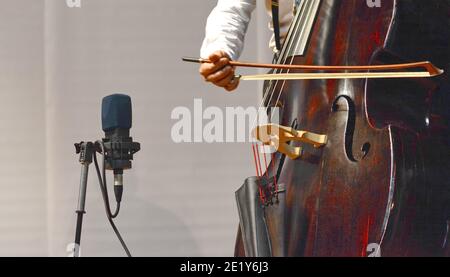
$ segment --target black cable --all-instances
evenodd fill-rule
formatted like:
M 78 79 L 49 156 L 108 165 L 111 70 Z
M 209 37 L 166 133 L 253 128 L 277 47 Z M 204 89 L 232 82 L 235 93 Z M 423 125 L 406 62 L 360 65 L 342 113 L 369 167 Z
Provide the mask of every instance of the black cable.
M 102 193 L 104 196 L 105 202 L 107 205 L 107 212 L 112 219 L 113 217 L 113 219 L 117 217 L 120 211 L 120 202 L 117 202 L 116 210 L 115 210 L 114 214 L 112 214 L 110 205 L 109 196 L 107 188 L 106 170 L 105 165 L 105 153 L 104 146 L 102 141 L 97 141 L 96 144 L 97 144 L 101 147 L 102 153 L 102 180 L 100 180 L 101 184 Z
M 116 209 L 114 213 L 114 214 L 111 215 L 111 219 L 112 217 L 113 219 L 117 217 L 119 213 L 120 209 L 120 203 L 119 201 L 116 205 Z
M 107 190 L 105 162 L 105 155 L 103 142 L 97 142 L 102 149 L 103 163 L 102 173 L 101 174 L 97 159 L 96 152 L 94 154 L 94 162 L 97 174 L 102 195 L 104 202 L 107 218 L 122 246 L 128 257 L 132 257 L 130 252 L 120 233 L 115 224 L 113 220 L 119 214 L 120 208 L 120 202 L 117 204 L 115 213 L 113 215 L 111 212 L 110 204 Z M 102 177 L 103 174 L 103 179 Z

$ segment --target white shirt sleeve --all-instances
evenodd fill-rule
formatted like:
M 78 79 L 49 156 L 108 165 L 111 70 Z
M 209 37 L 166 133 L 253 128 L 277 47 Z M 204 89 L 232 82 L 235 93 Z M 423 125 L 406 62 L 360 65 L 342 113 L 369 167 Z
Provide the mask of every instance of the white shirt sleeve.
M 215 51 L 222 50 L 226 52 L 232 60 L 237 60 L 241 54 L 243 49 L 245 37 L 252 13 L 256 7 L 256 0 L 218 0 L 218 3 L 209 16 L 207 20 L 205 38 L 202 45 L 200 54 L 202 58 L 206 58 Z

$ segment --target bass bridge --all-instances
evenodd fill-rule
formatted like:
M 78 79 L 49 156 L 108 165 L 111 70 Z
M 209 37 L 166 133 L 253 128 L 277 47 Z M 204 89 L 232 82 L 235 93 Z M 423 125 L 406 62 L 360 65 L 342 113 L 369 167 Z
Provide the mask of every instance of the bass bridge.
M 325 146 L 328 141 L 327 135 L 313 133 L 307 131 L 297 130 L 293 128 L 272 124 L 262 125 L 255 128 L 252 133 L 253 137 L 262 143 L 263 145 L 268 146 L 276 151 L 285 155 L 291 159 L 294 160 L 301 158 L 303 154 L 303 147 L 296 147 L 291 145 L 291 142 L 299 142 L 308 144 L 314 146 L 314 148 L 320 148 Z

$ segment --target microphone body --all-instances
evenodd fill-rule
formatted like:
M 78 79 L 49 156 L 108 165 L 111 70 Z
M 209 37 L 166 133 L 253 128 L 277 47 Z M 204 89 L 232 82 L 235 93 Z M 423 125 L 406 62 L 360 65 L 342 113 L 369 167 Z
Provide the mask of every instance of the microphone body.
M 140 150 L 140 143 L 134 142 L 130 134 L 130 130 L 132 126 L 132 108 L 131 99 L 129 96 L 122 94 L 113 94 L 102 99 L 102 128 L 105 133 L 105 138 L 103 138 L 105 161 L 105 166 L 107 170 L 112 170 L 114 174 L 114 189 L 117 202 L 121 201 L 123 186 L 123 170 L 131 169 L 132 165 L 133 155 Z

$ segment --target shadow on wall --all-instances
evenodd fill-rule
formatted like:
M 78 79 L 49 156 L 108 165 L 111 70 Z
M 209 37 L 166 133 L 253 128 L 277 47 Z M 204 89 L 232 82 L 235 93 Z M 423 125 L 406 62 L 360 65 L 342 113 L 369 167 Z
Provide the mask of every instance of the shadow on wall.
M 200 256 L 201 254 L 196 243 L 195 239 L 192 235 L 189 228 L 184 224 L 183 220 L 179 218 L 173 213 L 154 204 L 139 198 L 138 196 L 133 196 L 134 201 L 126 204 L 121 214 L 122 220 L 118 219 L 118 224 L 124 227 L 124 232 L 126 229 L 127 243 L 134 256 Z

